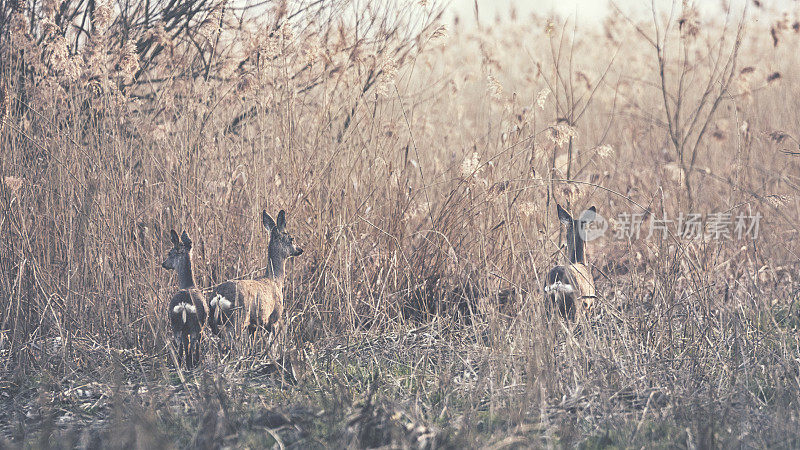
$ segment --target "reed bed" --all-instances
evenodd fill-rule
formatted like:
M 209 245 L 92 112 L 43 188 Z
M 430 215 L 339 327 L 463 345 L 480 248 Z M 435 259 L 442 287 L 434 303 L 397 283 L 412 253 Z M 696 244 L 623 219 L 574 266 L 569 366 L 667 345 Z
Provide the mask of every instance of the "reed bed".
M 774 15 L 757 4 L 705 18 L 688 3 L 655 4 L 652 17 L 642 18 L 614 5 L 601 27 L 577 26 L 571 18 L 509 15 L 493 20 L 480 16 L 450 19 L 435 1 L 273 1 L 245 5 L 220 0 L 105 2 L 0 0 L 0 425 L 0 445 L 14 447 L 455 447 L 796 447 L 800 445 L 800 279 L 798 275 L 799 71 L 800 18 L 795 11 Z M 194 273 L 201 288 L 263 272 L 268 238 L 259 213 L 286 209 L 293 236 L 306 251 L 287 266 L 286 303 L 287 341 L 278 360 L 244 351 L 221 355 L 210 338 L 202 366 L 189 373 L 177 368 L 171 357 L 166 305 L 177 284 L 160 266 L 169 248 L 169 229 L 188 229 L 194 240 Z M 564 259 L 555 203 L 576 211 L 594 204 L 610 228 L 588 246 L 599 297 L 597 311 L 575 324 L 546 318 L 541 285 L 547 270 Z M 697 213 L 705 224 L 700 237 L 690 234 L 686 221 Z

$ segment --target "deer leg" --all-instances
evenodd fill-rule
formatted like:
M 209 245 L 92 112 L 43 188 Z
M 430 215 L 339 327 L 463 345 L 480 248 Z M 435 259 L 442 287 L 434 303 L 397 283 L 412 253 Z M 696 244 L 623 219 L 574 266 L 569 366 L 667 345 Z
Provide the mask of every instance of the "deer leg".
M 189 353 L 189 339 L 188 334 L 182 333 L 181 338 L 180 348 L 181 358 L 180 358 L 185 367 L 191 368 L 191 356 Z
M 264 332 L 263 327 L 252 324 L 250 329 L 251 343 L 251 355 L 255 356 L 259 356 L 262 352 L 264 343 Z
M 245 315 L 242 319 L 241 325 L 238 330 L 239 336 L 238 342 L 239 342 L 242 348 L 240 349 L 242 355 L 247 354 L 251 354 L 253 346 L 253 331 L 250 323 L 248 319 L 249 315 Z
M 273 310 L 269 317 L 266 330 L 269 334 L 269 338 L 267 350 L 270 354 L 270 358 L 274 356 L 272 353 L 273 346 L 275 346 L 279 349 L 283 341 L 284 325 L 280 312 L 277 310 Z
M 234 342 L 236 342 L 235 337 L 235 330 L 233 326 L 226 326 L 223 331 L 220 335 L 220 345 L 222 353 L 229 353 L 232 351 Z
M 259 336 L 258 331 L 254 326 L 248 330 L 249 340 L 249 355 L 254 356 L 258 354 Z
M 183 359 L 183 346 L 181 334 L 180 332 L 175 332 L 173 336 L 173 345 L 176 353 L 177 359 L 178 366 L 182 365 Z
M 277 345 L 277 350 L 279 354 L 283 352 L 282 351 L 286 346 L 286 339 L 287 329 L 286 324 L 282 317 L 279 317 L 275 324 L 273 336 L 274 336 L 273 340 Z
M 191 364 L 193 368 L 201 362 L 201 341 L 199 333 L 192 333 L 189 337 L 189 342 L 191 354 Z

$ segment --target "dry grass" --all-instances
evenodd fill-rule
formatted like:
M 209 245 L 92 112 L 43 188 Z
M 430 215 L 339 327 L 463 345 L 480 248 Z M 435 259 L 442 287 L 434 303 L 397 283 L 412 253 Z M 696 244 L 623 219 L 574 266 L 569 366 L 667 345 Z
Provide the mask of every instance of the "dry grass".
M 125 15 L 103 3 L 88 12 L 81 2 L 2 2 L 0 9 L 0 355 L 0 444 L 13 446 L 328 447 L 350 446 L 453 447 L 583 446 L 588 447 L 797 447 L 800 443 L 800 279 L 798 275 L 798 168 L 798 28 L 791 13 L 769 23 L 754 6 L 743 19 L 734 13 L 708 22 L 684 7 L 650 21 L 608 19 L 600 30 L 575 28 L 570 21 L 534 17 L 500 21 L 474 29 L 442 22 L 436 2 L 282 2 L 242 9 L 226 2 L 138 3 Z M 267 238 L 258 218 L 262 208 L 287 210 L 289 227 L 306 252 L 287 267 L 287 356 L 297 375 L 294 383 L 265 355 L 222 355 L 210 348 L 201 369 L 188 373 L 177 370 L 170 356 L 165 306 L 176 284 L 160 266 L 169 246 L 169 228 L 187 229 L 195 240 L 194 273 L 203 287 L 264 269 Z M 598 314 L 574 326 L 545 319 L 541 283 L 546 270 L 561 259 L 555 201 L 578 209 L 592 204 L 613 223 L 623 213 L 646 214 L 640 239 L 614 240 L 612 230 L 588 247 L 600 297 Z M 654 219 L 723 212 L 761 214 L 760 233 L 752 239 L 645 238 Z

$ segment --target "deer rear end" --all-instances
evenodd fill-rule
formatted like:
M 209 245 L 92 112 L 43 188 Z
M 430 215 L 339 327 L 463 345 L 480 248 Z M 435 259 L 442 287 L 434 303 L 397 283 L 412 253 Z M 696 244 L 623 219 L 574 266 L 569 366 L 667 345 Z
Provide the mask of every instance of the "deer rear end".
M 191 256 L 192 242 L 185 230 L 179 238 L 175 230 L 171 230 L 171 238 L 174 246 L 170 251 L 166 260 L 162 263 L 162 267 L 169 270 L 175 270 L 178 275 L 180 289 L 170 300 L 168 311 L 168 317 L 178 355 L 179 362 L 185 364 L 187 368 L 193 368 L 200 362 L 201 354 L 202 329 L 206 321 L 208 309 L 203 295 L 200 290 L 196 288 L 191 265 Z

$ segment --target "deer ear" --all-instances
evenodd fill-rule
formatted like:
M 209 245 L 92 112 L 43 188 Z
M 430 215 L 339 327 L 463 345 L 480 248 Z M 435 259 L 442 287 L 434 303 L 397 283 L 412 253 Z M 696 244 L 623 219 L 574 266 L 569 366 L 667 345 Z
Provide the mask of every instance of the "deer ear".
M 188 235 L 185 229 L 182 233 L 181 237 L 181 241 L 184 246 L 188 248 L 192 248 L 192 242 Z
M 276 226 L 275 222 L 267 212 L 268 211 L 264 210 L 262 212 L 262 223 L 265 228 L 269 231 L 272 231 Z
M 180 241 L 179 237 L 177 233 L 173 228 L 170 232 L 170 235 L 172 243 L 176 246 L 178 246 L 180 245 Z
M 565 225 L 569 226 L 573 224 L 573 220 L 570 214 L 559 205 L 561 204 L 557 204 L 557 210 L 559 221 Z
M 278 215 L 277 220 L 277 228 L 280 230 L 284 230 L 286 225 L 285 211 L 281 210 Z

